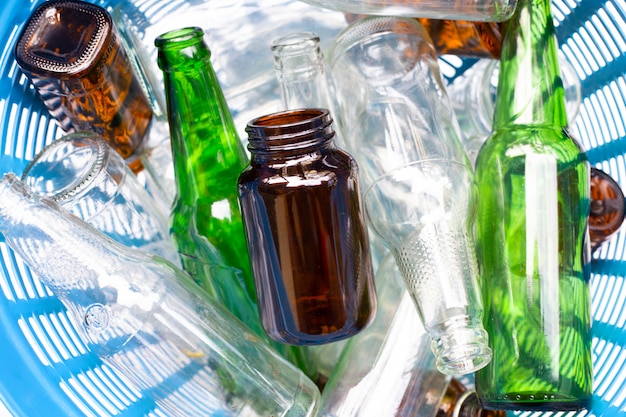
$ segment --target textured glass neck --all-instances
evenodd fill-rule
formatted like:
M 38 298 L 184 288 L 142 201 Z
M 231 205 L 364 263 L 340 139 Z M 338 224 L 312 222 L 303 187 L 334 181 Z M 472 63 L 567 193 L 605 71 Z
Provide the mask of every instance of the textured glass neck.
M 210 51 L 202 39 L 203 33 L 199 28 L 187 28 L 165 34 L 156 39 L 159 66 L 163 70 L 177 187 L 179 198 L 197 199 L 197 190 L 200 183 L 206 188 L 221 180 L 215 171 L 235 166 L 243 168 L 247 158 L 242 144 L 239 138 L 229 109 L 210 60 Z M 214 168 L 210 178 L 206 170 L 207 165 Z M 215 163 L 218 158 L 220 163 Z
M 511 125 L 552 125 L 562 127 L 567 125 L 564 94 L 559 68 L 555 33 L 552 15 L 550 9 L 550 0 L 520 0 L 514 15 L 505 27 L 494 122 L 494 129 L 498 130 Z

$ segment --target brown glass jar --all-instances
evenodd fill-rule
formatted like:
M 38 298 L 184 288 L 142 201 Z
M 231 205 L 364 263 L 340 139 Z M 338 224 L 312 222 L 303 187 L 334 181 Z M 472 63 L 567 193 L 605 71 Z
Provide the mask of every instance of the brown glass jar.
M 246 129 L 249 136 L 250 164 L 241 174 L 238 181 L 239 195 L 263 326 L 270 337 L 284 343 L 299 345 L 314 345 L 340 340 L 355 334 L 368 325 L 374 315 L 376 302 L 366 223 L 359 189 L 357 164 L 351 156 L 334 146 L 332 120 L 326 109 L 300 109 L 267 115 L 250 121 Z
M 142 167 L 138 154 L 152 116 L 152 109 L 132 69 L 127 55 L 121 44 L 110 14 L 104 8 L 86 2 L 71 0 L 54 0 L 42 3 L 31 15 L 17 41 L 15 55 L 17 63 L 30 80 L 43 100 L 51 115 L 65 132 L 84 131 L 93 131 L 104 137 L 115 150 L 119 152 L 133 170 L 137 173 Z

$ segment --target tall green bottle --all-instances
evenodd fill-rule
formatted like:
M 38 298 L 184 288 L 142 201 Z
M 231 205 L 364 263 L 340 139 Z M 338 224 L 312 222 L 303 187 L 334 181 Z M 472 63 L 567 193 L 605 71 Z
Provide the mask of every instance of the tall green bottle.
M 520 0 L 514 15 L 505 27 L 493 131 L 479 153 L 476 169 L 479 192 L 477 227 L 482 296 L 485 310 L 484 321 L 493 355 L 491 363 L 476 373 L 476 387 L 482 403 L 486 408 L 524 410 L 574 410 L 589 406 L 592 385 L 590 319 L 588 216 L 590 195 L 589 164 L 580 145 L 568 135 L 564 96 L 560 74 L 550 0 Z
M 155 40 L 158 51 L 158 64 L 163 72 L 176 183 L 176 195 L 171 214 L 171 234 L 180 254 L 183 267 L 203 287 L 260 336 L 269 341 L 261 325 L 256 299 L 256 293 L 238 200 L 237 187 L 238 176 L 247 164 L 247 155 L 237 132 L 228 106 L 210 61 L 211 52 L 203 40 L 204 33 L 201 28 L 190 27 L 164 33 Z M 317 375 L 305 349 L 275 343 L 271 345 L 312 378 Z

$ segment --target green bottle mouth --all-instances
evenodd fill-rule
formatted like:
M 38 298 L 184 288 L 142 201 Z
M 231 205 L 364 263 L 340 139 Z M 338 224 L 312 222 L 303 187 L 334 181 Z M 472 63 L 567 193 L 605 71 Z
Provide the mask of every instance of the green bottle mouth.
M 175 49 L 180 49 L 202 42 L 204 34 L 203 30 L 198 27 L 187 27 L 169 31 L 162 34 L 155 39 L 155 44 L 158 48 Z

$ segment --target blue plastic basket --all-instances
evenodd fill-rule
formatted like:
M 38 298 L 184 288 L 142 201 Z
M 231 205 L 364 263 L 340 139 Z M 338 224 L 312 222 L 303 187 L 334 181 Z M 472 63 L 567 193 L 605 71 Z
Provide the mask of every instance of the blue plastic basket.
M 115 372 L 101 363 L 80 341 L 63 307 L 0 239 L 0 416 L 160 416 L 165 414 L 156 407 L 149 393 L 134 390 Z M 626 0 L 553 0 L 557 36 L 562 52 L 576 70 L 581 81 L 583 101 L 572 131 L 582 142 L 592 163 L 611 175 L 626 189 L 626 120 Z M 594 255 L 592 283 L 594 387 L 594 401 L 591 410 L 575 413 L 542 413 L 546 416 L 626 416 L 626 275 L 625 234 L 620 232 Z M 20 0 L 9 0 L 0 5 L 0 22 L 4 23 L 0 36 L 0 165 L 0 174 L 13 170 L 19 175 L 38 151 L 63 134 L 49 118 L 47 111 L 15 64 L 13 47 L 21 26 L 41 0 L 26 3 Z M 475 62 L 448 56 L 441 58 L 442 73 L 447 80 L 452 80 Z M 163 8 L 148 9 L 147 13 L 175 12 L 177 0 L 162 0 Z M 233 99 L 233 111 L 238 128 L 247 121 L 248 115 L 235 108 L 237 101 Z M 268 45 L 266 61 L 256 63 L 260 71 L 271 71 L 271 58 Z M 217 72 L 223 85 L 228 85 L 227 72 Z M 114 6 L 117 1 L 100 1 L 103 6 Z M 137 0 L 136 4 L 157 3 L 153 0 Z M 265 109 L 250 109 L 256 115 L 265 113 Z M 307 29 L 316 29 L 309 20 Z M 221 52 L 210 44 L 215 55 Z M 203 0 L 210 4 L 221 0 Z M 518 413 L 526 417 L 536 413 L 527 413 Z M 252 18 L 246 25 L 255 25 Z

